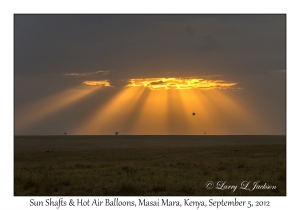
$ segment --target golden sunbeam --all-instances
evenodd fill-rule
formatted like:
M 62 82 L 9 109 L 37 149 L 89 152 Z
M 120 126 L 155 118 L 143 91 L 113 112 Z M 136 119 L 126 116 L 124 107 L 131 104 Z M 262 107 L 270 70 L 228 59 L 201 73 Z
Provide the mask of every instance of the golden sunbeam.
M 187 90 L 160 90 L 152 91 L 146 87 L 138 88 L 127 87 L 122 90 L 112 99 L 103 106 L 99 108 L 97 112 L 91 116 L 77 129 L 72 133 L 89 134 L 113 134 L 117 132 L 124 134 L 144 135 L 149 134 L 160 134 L 164 135 L 171 134 L 196 135 L 207 134 L 222 134 L 243 133 L 249 133 L 258 131 L 259 127 L 258 119 L 255 119 L 251 112 L 242 107 L 237 100 L 233 100 L 224 91 L 216 90 L 205 91 L 197 89 Z
M 180 90 L 175 89 L 173 90 L 168 90 L 167 93 L 167 99 L 168 97 L 167 103 L 168 111 L 167 109 L 168 117 L 168 133 L 170 134 L 174 133 L 175 134 L 188 134 L 190 130 L 190 129 L 187 123 L 187 118 L 189 117 L 186 113 L 185 107 L 183 105 L 182 96 L 181 98 Z
M 212 132 L 214 126 L 222 127 L 222 131 L 226 130 L 221 125 L 220 116 L 225 115 L 220 111 L 213 110 L 212 107 L 217 108 L 217 103 L 212 103 L 201 91 L 196 94 L 195 90 L 236 89 L 236 83 L 231 83 L 220 80 L 207 80 L 200 78 L 190 77 L 188 78 L 156 78 L 130 79 L 128 85 L 112 99 L 103 106 L 99 108 L 97 112 L 91 116 L 78 128 L 73 131 L 77 133 L 98 134 L 112 134 L 117 131 L 121 134 L 201 134 L 207 131 Z M 106 80 L 101 81 L 85 81 L 84 84 L 89 85 L 111 86 Z M 191 116 L 194 111 L 198 113 L 196 117 Z
M 132 127 L 131 125 L 130 133 L 135 134 L 145 135 L 150 134 L 162 135 L 168 133 L 167 128 L 168 119 L 167 112 L 168 112 L 167 107 L 167 92 L 165 91 L 150 91 L 143 103 L 143 105 L 140 109 L 140 111 L 135 113 L 137 116 L 133 122 Z
M 127 119 L 138 99 L 144 90 L 144 88 L 123 88 L 121 91 L 102 107 L 97 110 L 96 113 L 91 116 L 76 129 L 72 132 L 82 134 L 112 134 L 118 131 L 119 133 L 122 128 L 122 123 Z M 129 123 L 131 122 L 126 122 Z
M 216 114 L 214 117 L 214 121 L 216 121 L 218 125 L 217 124 L 217 129 L 220 134 L 230 134 L 234 133 L 239 134 L 247 133 L 258 134 L 265 132 L 265 126 L 261 123 L 261 119 L 257 116 L 255 114 L 251 108 L 247 108 L 241 105 L 239 101 L 228 95 L 230 93 L 222 91 L 214 90 L 204 94 L 208 99 L 210 101 L 214 111 Z
M 70 89 L 61 92 L 40 100 L 26 106 L 18 110 L 16 110 L 15 115 L 16 120 L 15 121 L 15 130 L 19 131 L 31 126 L 36 123 L 37 123 L 53 114 L 74 103 L 80 100 L 89 95 L 95 91 L 100 89 L 100 86 L 89 87 L 81 85 L 80 86 Z
M 210 108 L 209 103 L 202 93 L 204 91 L 197 90 L 193 89 L 195 90 L 179 90 L 182 99 L 182 103 L 184 108 L 184 112 L 185 116 L 189 116 L 187 118 L 187 126 L 189 129 L 189 134 L 194 135 L 204 134 L 206 132 L 211 133 L 210 127 L 213 126 L 212 124 Z
M 129 111 L 130 114 L 128 115 L 127 120 L 126 118 L 127 123 L 125 123 L 122 129 L 123 130 L 122 133 L 134 133 L 133 129 L 139 116 L 141 116 L 143 113 L 143 108 L 151 91 L 147 88 L 142 87 L 144 88 L 143 89 L 142 93 L 138 95 L 138 100 L 136 101 L 134 101 L 133 106 Z

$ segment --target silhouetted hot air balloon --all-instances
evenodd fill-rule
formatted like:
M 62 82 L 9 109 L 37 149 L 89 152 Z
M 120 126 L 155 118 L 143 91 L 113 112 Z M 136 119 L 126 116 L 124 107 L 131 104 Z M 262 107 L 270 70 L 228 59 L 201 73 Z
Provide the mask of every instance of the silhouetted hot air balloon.
M 194 117 L 196 113 L 192 113 L 192 114 Z

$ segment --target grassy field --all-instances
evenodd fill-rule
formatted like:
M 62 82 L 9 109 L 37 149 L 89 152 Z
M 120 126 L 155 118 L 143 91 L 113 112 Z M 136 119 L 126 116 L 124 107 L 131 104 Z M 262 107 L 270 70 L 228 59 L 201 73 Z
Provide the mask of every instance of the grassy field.
M 28 195 L 32 196 L 43 195 L 65 196 L 72 195 L 122 196 L 126 195 L 143 196 L 167 196 L 228 195 L 232 196 L 243 195 L 286 195 L 286 136 L 280 136 L 151 136 L 80 136 L 48 136 L 49 137 L 15 137 L 14 170 L 14 195 Z M 248 188 L 257 180 L 261 186 L 265 183 L 276 187 L 276 189 L 256 189 L 252 191 L 238 189 L 243 181 L 251 181 Z M 225 185 L 237 185 L 238 187 L 235 191 L 214 189 L 218 181 L 226 181 Z M 207 181 L 213 181 L 215 185 L 213 189 L 206 189 Z

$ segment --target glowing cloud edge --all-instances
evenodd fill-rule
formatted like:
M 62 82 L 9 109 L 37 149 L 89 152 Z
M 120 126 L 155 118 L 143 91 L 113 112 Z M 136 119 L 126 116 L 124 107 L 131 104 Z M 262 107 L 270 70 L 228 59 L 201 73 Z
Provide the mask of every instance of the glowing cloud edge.
M 101 86 L 112 87 L 108 81 L 106 80 L 102 80 L 98 81 L 84 81 L 83 84 L 91 86 Z
M 80 73 L 66 73 L 63 75 L 68 76 L 74 76 L 83 77 L 90 76 L 92 75 L 101 73 L 107 75 L 105 74 L 109 74 L 110 70 L 99 70 L 94 72 Z
M 127 82 L 131 83 L 125 86 L 128 87 L 147 87 L 152 90 L 171 89 L 206 89 L 204 90 L 211 89 L 241 89 L 236 87 L 237 83 L 233 82 L 227 82 L 223 80 L 208 80 L 201 78 L 141 78 L 137 79 L 131 79 Z

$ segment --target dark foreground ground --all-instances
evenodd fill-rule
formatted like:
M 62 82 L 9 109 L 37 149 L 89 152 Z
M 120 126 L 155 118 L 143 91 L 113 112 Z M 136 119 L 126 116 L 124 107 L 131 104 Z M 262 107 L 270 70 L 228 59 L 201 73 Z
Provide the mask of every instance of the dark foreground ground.
M 234 196 L 241 195 L 286 195 L 286 136 L 206 136 L 201 136 L 16 136 L 14 142 L 14 195 L 55 195 L 59 196 L 68 195 L 91 196 L 95 195 L 116 196 L 128 195 L 145 196 L 152 195 L 156 196 L 163 195 L 173 196 L 226 195 Z M 241 185 L 245 188 L 241 190 Z

